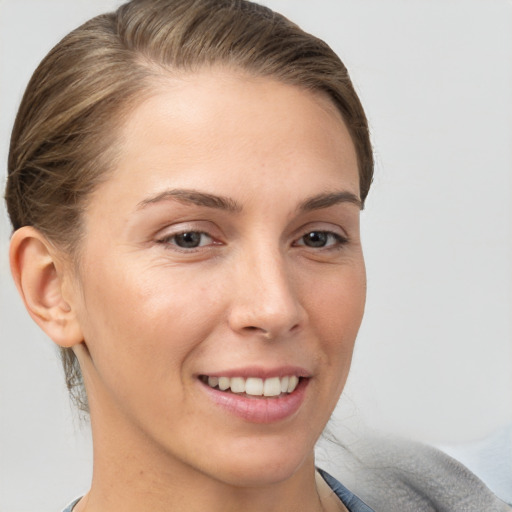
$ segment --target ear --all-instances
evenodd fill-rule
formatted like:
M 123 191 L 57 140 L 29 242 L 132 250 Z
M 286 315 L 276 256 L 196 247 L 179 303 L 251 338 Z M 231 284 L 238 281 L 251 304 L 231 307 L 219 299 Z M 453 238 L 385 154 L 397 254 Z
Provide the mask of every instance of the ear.
M 10 259 L 11 271 L 18 290 L 31 317 L 55 343 L 62 347 L 71 347 L 82 342 L 83 337 L 73 304 L 72 271 L 62 258 L 58 258 L 58 250 L 36 229 L 28 225 L 17 230 L 11 238 L 10 251 Z

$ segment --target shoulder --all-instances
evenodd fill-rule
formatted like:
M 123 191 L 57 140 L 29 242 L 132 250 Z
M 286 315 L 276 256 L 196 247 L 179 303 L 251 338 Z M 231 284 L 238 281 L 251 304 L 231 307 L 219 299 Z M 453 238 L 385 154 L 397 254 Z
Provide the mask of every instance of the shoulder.
M 348 447 L 336 474 L 366 503 L 380 512 L 512 512 L 512 508 L 497 498 L 481 480 L 460 463 L 435 448 L 415 442 L 379 437 L 353 443 Z

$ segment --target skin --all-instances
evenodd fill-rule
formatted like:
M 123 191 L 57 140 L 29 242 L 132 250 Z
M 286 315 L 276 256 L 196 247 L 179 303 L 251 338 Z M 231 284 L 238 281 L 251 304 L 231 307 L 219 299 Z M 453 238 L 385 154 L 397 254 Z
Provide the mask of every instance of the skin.
M 345 510 L 320 478 L 315 477 L 313 449 L 338 400 L 346 380 L 365 301 L 365 271 L 359 233 L 359 179 L 354 146 L 338 111 L 327 97 L 268 79 L 252 78 L 228 70 L 208 70 L 159 84 L 156 94 L 131 111 L 122 130 L 116 169 L 91 197 L 84 218 L 85 231 L 78 265 L 73 265 L 31 227 L 14 235 L 11 259 L 15 278 L 34 319 L 62 346 L 72 346 L 79 358 L 89 396 L 94 444 L 94 474 L 91 490 L 76 507 L 77 512 L 102 510 L 145 511 L 286 511 Z M 298 410 L 282 420 L 260 425 L 230 413 L 213 402 L 197 377 L 249 366 L 266 369 L 287 365 L 308 370 L 306 393 Z M 177 233 L 198 232 L 200 247 L 183 248 Z M 325 245 L 311 247 L 305 234 L 323 232 Z M 37 273 L 29 264 L 38 257 L 45 271 Z M 223 198 L 223 204 L 206 200 L 204 194 Z

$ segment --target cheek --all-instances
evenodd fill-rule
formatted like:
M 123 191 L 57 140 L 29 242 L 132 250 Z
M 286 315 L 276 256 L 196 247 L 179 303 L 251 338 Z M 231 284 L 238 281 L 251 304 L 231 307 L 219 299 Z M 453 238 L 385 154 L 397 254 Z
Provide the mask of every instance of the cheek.
M 339 340 L 346 339 L 354 339 L 360 325 L 364 311 L 366 295 L 366 284 L 364 266 L 359 265 L 354 268 L 344 269 L 329 278 L 324 279 L 324 286 L 309 297 L 310 304 L 309 308 L 317 324 L 322 328 L 336 336 Z
M 170 367 L 176 367 L 204 338 L 210 329 L 216 306 L 212 292 L 206 289 L 202 280 L 193 278 L 189 273 L 180 273 L 173 269 L 162 270 L 155 267 L 141 268 L 128 265 L 114 267 L 95 268 L 93 272 L 89 272 L 83 286 L 84 305 L 81 317 L 85 339 L 92 357 L 102 366 L 109 364 L 113 371 L 129 371 L 135 365 L 139 374 L 147 369 L 155 375 L 168 373 Z
M 309 303 L 308 307 L 311 326 L 322 346 L 323 364 L 341 377 L 346 378 L 350 365 L 354 345 L 364 312 L 366 293 L 366 281 L 363 263 L 357 266 L 345 269 L 325 280 L 325 286 L 313 293 L 308 294 Z
M 204 281 L 169 269 L 163 271 L 153 267 L 132 269 L 127 265 L 119 265 L 114 268 L 97 268 L 84 283 L 83 294 L 82 322 L 85 341 L 91 358 L 84 367 L 84 375 L 93 385 L 96 394 L 112 401 L 135 421 L 143 417 L 166 416 L 172 413 L 161 404 L 172 403 L 178 408 L 186 399 L 184 379 L 191 379 L 190 365 L 201 349 L 202 343 L 215 328 L 220 319 L 219 305 L 214 303 L 215 294 L 204 287 Z

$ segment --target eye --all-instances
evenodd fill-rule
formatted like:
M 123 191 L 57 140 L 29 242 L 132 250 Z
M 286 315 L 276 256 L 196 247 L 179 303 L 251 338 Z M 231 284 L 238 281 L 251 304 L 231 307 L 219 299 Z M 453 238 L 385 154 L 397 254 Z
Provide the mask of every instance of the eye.
M 344 237 L 336 233 L 328 231 L 311 231 L 302 236 L 296 243 L 295 245 L 304 246 L 312 248 L 323 248 L 337 246 L 341 246 L 349 241 Z
M 167 236 L 159 241 L 160 243 L 172 245 L 176 246 L 182 249 L 192 249 L 213 244 L 213 240 L 211 236 L 204 232 L 198 231 L 187 231 Z

